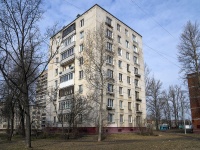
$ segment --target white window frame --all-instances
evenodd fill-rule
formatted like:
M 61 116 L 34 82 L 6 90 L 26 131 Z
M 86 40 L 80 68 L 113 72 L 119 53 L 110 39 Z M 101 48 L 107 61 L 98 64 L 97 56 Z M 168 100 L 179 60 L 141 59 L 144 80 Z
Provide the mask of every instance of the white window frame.
M 113 101 L 115 100 L 108 98 L 107 105 L 109 107 L 113 107 Z

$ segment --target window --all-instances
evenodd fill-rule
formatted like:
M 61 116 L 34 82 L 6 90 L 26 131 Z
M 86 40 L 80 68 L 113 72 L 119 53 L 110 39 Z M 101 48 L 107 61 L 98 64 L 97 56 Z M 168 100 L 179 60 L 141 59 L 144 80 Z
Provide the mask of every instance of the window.
M 61 58 L 62 60 L 71 56 L 72 55 L 74 55 L 74 48 L 74 47 L 67 50 L 63 53 L 61 54 Z
M 141 109 L 140 108 L 140 104 L 136 103 L 136 111 L 140 111 Z
M 82 43 L 79 47 L 79 52 L 82 52 L 84 47 Z
M 113 122 L 114 118 L 113 120 L 114 116 L 114 115 L 109 113 L 108 116 L 108 122 Z
M 79 79 L 82 79 L 83 77 L 83 70 L 79 71 Z
M 129 48 L 129 41 L 126 40 L 125 43 L 127 48 Z
M 130 59 L 130 55 L 127 51 L 126 54 L 126 59 L 130 60 L 128 59 Z
M 125 29 L 125 35 L 128 36 L 128 31 L 129 30 Z
M 63 31 L 62 38 L 63 38 L 73 31 L 75 30 L 75 23 L 71 25 Z
M 132 115 L 129 115 L 128 118 L 128 122 L 131 123 L 132 123 Z
M 80 34 L 80 39 L 84 38 L 84 31 L 81 31 Z
M 138 87 L 138 83 L 139 85 L 138 81 L 139 82 L 136 78 L 135 80 L 134 84 L 135 82 L 135 87 Z
M 80 27 L 83 27 L 84 25 L 84 19 L 80 20 Z
M 123 95 L 123 88 L 121 87 L 119 87 L 119 94 L 122 95 Z
M 81 85 L 79 85 L 79 93 L 82 93 L 83 91 L 83 86 Z
M 129 89 L 127 90 L 128 96 L 129 97 L 131 97 L 131 89 Z
M 118 55 L 121 56 L 122 56 L 122 49 L 120 48 L 118 48 Z
M 108 42 L 107 43 L 107 50 L 112 51 L 112 44 Z
M 80 57 L 79 60 L 79 64 L 80 66 L 83 65 L 83 57 Z
M 55 76 L 59 75 L 58 74 L 58 69 L 55 69 Z
M 130 76 L 127 76 L 127 83 L 131 84 L 130 80 Z
M 119 68 L 122 68 L 122 61 L 120 60 L 118 60 L 118 64 Z
M 138 68 L 134 67 L 134 74 L 138 74 Z
M 74 94 L 74 86 L 69 86 L 71 87 L 67 87 L 59 90 L 59 97 L 61 97 L 69 95 Z
M 121 31 L 121 27 L 118 23 L 117 25 L 117 30 L 120 31 Z
M 133 33 L 132 36 L 132 40 L 136 42 L 137 42 L 137 39 L 135 35 Z
M 73 73 L 72 72 L 67 74 L 66 74 L 60 77 L 60 83 L 65 82 L 69 80 L 72 80 L 73 78 Z
M 119 73 L 119 81 L 122 81 L 122 75 L 123 74 Z
M 139 99 L 139 92 L 135 91 L 135 99 Z
M 113 84 L 108 83 L 108 92 L 113 92 Z
M 138 64 L 138 59 L 135 55 L 133 58 L 134 63 L 137 64 Z
M 141 117 L 140 116 L 136 116 L 136 125 L 140 126 L 141 122 Z
M 136 46 L 134 44 L 133 46 L 134 52 L 138 53 L 138 50 Z
M 120 99 L 119 104 L 120 109 L 123 109 L 123 100 L 122 102 Z
M 75 41 L 75 35 L 72 35 L 68 37 L 63 41 L 63 46 L 67 46 L 73 42 Z
M 113 99 L 108 99 L 107 107 L 108 106 L 109 107 L 113 107 Z
M 131 102 L 128 102 L 128 109 L 131 110 Z
M 120 113 L 120 123 L 123 123 L 124 122 L 123 117 L 122 113 L 121 115 Z
M 113 36 L 112 30 L 111 32 L 108 28 L 107 30 L 107 37 L 112 38 Z
M 111 26 L 112 20 L 108 17 L 106 17 L 106 23 Z
M 107 63 L 112 64 L 113 64 L 113 57 L 109 55 L 107 57 Z
M 130 66 L 131 65 L 127 64 L 127 71 L 130 72 Z
M 62 110 L 66 109 L 70 109 L 71 105 L 71 101 L 69 100 L 65 101 L 63 101 L 59 102 L 59 109 Z
M 118 35 L 118 39 L 117 37 L 118 40 L 118 43 L 121 43 L 121 36 Z
M 109 69 L 107 71 L 107 75 L 109 78 L 113 78 L 113 71 Z

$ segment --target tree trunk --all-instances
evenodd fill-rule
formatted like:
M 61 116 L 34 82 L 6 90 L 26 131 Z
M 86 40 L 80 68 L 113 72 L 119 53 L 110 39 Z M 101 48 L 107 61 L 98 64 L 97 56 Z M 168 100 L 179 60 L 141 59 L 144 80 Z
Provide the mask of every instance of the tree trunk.
M 10 125 L 10 129 L 9 138 L 8 136 L 10 142 L 11 140 L 13 135 L 14 123 L 14 112 L 13 111 L 15 110 L 12 110 L 11 114 L 11 118 L 10 122 L 11 120 Z
M 25 129 L 26 133 L 26 146 L 29 148 L 31 148 L 31 131 L 30 116 L 30 111 L 29 104 L 28 93 L 28 89 L 25 96 L 25 103 L 26 103 L 25 107 L 25 111 L 26 123 L 26 131 Z
M 21 106 L 19 106 L 20 110 L 20 115 L 21 119 L 20 117 L 21 130 L 20 128 L 21 132 L 21 134 L 24 138 L 25 136 L 25 126 L 24 122 L 25 124 L 24 115 L 24 111 Z
M 10 141 L 9 137 L 10 133 L 10 117 L 8 117 L 7 122 L 7 132 L 6 130 L 7 134 L 7 140 Z
M 98 141 L 101 141 L 102 139 L 102 112 L 103 98 L 103 89 L 101 89 L 101 99 L 99 113 L 99 130 L 98 137 Z

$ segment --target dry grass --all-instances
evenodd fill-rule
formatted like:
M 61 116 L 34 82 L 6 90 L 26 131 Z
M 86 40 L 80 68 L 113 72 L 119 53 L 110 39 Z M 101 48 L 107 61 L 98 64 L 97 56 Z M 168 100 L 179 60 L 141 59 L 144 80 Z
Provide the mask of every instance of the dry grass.
M 96 142 L 96 136 L 89 136 L 74 140 L 69 140 L 67 141 L 59 139 L 36 139 L 32 141 L 32 149 L 35 150 L 62 150 L 66 149 L 79 150 L 85 149 L 83 150 L 108 150 L 106 149 L 113 150 L 117 149 L 128 150 L 133 150 L 131 149 L 140 150 L 199 150 L 200 148 L 200 135 L 198 134 L 193 134 L 173 133 L 157 132 L 157 136 L 145 136 L 134 134 L 114 134 L 108 135 L 106 139 L 104 141 L 100 142 Z M 14 140 L 10 143 L 6 143 L 3 139 L 2 141 L 0 137 L 0 149 L 3 150 L 21 150 L 26 149 L 24 141 L 18 138 L 14 138 Z

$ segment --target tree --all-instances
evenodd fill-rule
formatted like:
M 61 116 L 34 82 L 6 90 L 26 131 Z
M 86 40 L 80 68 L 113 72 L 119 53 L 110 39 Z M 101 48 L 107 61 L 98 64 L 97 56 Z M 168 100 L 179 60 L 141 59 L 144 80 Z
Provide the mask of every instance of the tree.
M 200 60 L 199 62 L 200 56 L 200 32 L 199 25 L 196 21 L 193 25 L 189 20 L 184 27 L 184 28 L 183 32 L 180 37 L 180 42 L 178 46 L 178 61 L 180 62 L 181 66 L 181 72 L 183 72 L 185 77 L 187 77 L 187 74 L 196 73 L 196 77 L 198 78 L 198 85 L 200 88 Z
M 163 115 L 164 119 L 169 125 L 170 127 L 171 125 L 172 111 L 171 104 L 169 100 L 169 95 L 167 90 L 164 90 L 162 93 L 163 107 Z
M 20 92 L 21 99 L 21 103 L 23 106 L 25 114 L 26 126 L 26 146 L 31 148 L 31 137 L 30 110 L 29 106 L 31 102 L 31 95 L 30 91 L 34 85 L 33 85 L 37 79 L 41 75 L 37 72 L 41 69 L 41 74 L 45 69 L 49 62 L 53 57 L 55 53 L 50 50 L 49 59 L 45 59 L 46 54 L 41 51 L 41 47 L 44 43 L 47 36 L 43 37 L 40 33 L 38 26 L 38 22 L 41 18 L 43 12 L 41 8 L 41 4 L 42 0 L 0 0 L 0 39 L 1 37 L 0 46 L 0 71 L 4 79 L 9 87 L 15 86 Z M 20 84 L 13 76 L 9 74 L 6 65 L 8 62 L 12 64 L 12 70 L 15 70 L 15 73 L 18 74 L 17 78 L 20 79 Z
M 94 31 L 88 31 L 84 40 L 84 49 L 82 53 L 79 58 L 79 59 L 82 57 L 84 61 L 82 66 L 85 77 L 86 80 L 88 84 L 87 83 L 88 88 L 90 91 L 95 93 L 95 101 L 98 105 L 98 128 L 99 126 L 98 133 L 98 141 L 102 141 L 102 136 L 103 116 L 103 112 L 105 112 L 103 107 L 103 103 L 107 87 L 109 82 L 113 82 L 115 80 L 109 80 L 107 73 L 107 70 L 106 63 L 108 63 L 112 66 L 113 64 L 115 53 L 113 41 L 113 35 L 108 37 L 106 37 L 106 33 L 105 26 L 103 23 Z M 107 89 L 112 91 L 110 92 L 114 92 L 113 91 L 113 84 Z
M 162 99 L 162 95 L 160 94 L 162 94 L 161 90 L 162 86 L 162 82 L 160 80 L 156 80 L 153 76 L 149 82 L 149 85 L 146 97 L 147 107 L 147 111 L 153 116 L 155 120 L 156 130 L 160 129 L 158 128 L 159 122 L 161 118 L 161 110 L 163 103 Z

